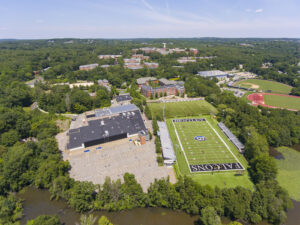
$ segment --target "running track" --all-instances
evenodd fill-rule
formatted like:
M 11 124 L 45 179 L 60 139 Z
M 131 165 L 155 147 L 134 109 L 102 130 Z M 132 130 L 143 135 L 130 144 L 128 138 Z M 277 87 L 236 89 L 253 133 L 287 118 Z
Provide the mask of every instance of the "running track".
M 281 108 L 279 107 L 272 106 L 270 105 L 266 105 L 264 101 L 264 95 L 274 95 L 290 97 L 296 98 L 300 98 L 300 97 L 296 96 L 286 95 L 281 94 L 265 93 L 254 93 L 249 95 L 248 94 L 248 98 L 252 103 L 252 105 L 256 106 L 260 105 L 264 107 L 271 108 Z M 299 110 L 293 109 L 288 109 L 287 110 L 293 111 L 297 111 Z

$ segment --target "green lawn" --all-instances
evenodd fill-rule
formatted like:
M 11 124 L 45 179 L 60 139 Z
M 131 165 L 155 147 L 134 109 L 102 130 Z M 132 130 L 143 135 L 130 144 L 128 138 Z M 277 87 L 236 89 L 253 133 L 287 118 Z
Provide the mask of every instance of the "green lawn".
M 217 109 L 215 108 L 205 100 L 201 100 L 197 101 L 182 102 L 168 103 L 152 103 L 148 104 L 151 111 L 153 117 L 160 116 L 158 117 L 162 118 L 164 104 L 165 106 L 165 117 L 168 118 L 181 117 L 194 116 L 198 116 L 201 114 L 205 114 L 209 115 L 211 112 L 215 114 L 217 113 Z
M 285 147 L 279 147 L 281 148 L 277 148 L 277 151 L 281 152 L 284 157 L 284 160 L 276 160 L 278 167 L 279 172 L 277 178 L 278 181 L 281 186 L 287 190 L 291 198 L 295 200 L 300 201 L 300 153 L 293 149 Z
M 186 175 L 192 177 L 196 181 L 203 185 L 217 186 L 221 188 L 227 187 L 227 188 L 231 187 L 242 186 L 246 188 L 253 189 L 253 185 L 249 178 L 247 170 L 245 170 L 243 175 L 237 176 L 235 171 L 221 172 L 207 173 L 191 173 L 183 153 L 182 152 L 178 140 L 176 136 L 175 130 L 171 119 L 167 119 L 167 123 L 170 135 L 177 158 L 177 162 L 175 166 L 175 170 L 178 175 Z M 237 157 L 239 161 L 243 166 L 244 168 L 248 168 L 248 164 L 244 157 L 240 154 L 236 148 L 220 130 L 217 125 L 217 121 L 209 117 L 211 116 L 203 116 L 197 118 L 203 118 L 207 119 L 212 126 L 218 133 L 225 142 L 229 147 L 233 154 Z M 220 156 L 222 161 L 222 153 Z
M 290 97 L 286 96 L 270 95 L 264 95 L 265 104 L 282 108 L 293 109 L 300 110 L 300 98 Z
M 258 90 L 262 90 L 264 92 L 271 90 L 272 93 L 287 94 L 289 94 L 291 91 L 292 87 L 278 82 L 265 80 L 253 79 L 246 79 L 248 80 L 243 80 L 235 83 L 235 85 L 239 85 L 242 87 L 250 88 L 251 86 L 251 84 L 258 85 Z

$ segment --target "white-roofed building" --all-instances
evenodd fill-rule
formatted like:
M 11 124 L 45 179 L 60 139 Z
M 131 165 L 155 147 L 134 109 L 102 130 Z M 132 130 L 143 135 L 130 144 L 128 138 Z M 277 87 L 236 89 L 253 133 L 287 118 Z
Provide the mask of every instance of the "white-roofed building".
M 218 79 L 223 79 L 227 77 L 228 77 L 229 74 L 223 71 L 217 70 L 214 70 L 210 71 L 202 71 L 198 72 L 198 75 L 205 78 L 214 78 L 214 77 Z
M 160 137 L 162 149 L 162 153 L 165 165 L 171 165 L 175 163 L 176 161 L 176 157 L 170 137 L 166 123 L 164 122 L 157 121 L 157 125 L 158 123 Z
M 95 64 L 83 65 L 79 66 L 79 70 L 83 70 L 86 71 L 94 69 L 99 66 L 98 65 L 96 62 Z

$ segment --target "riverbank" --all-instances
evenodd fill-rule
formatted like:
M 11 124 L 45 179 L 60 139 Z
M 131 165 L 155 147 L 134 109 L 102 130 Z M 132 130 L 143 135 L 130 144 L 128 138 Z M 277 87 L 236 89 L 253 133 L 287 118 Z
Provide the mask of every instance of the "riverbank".
M 119 212 L 113 212 L 101 211 L 93 212 L 93 214 L 99 218 L 104 215 L 115 225 L 183 225 L 195 225 L 195 223 L 199 218 L 199 216 L 191 216 L 183 212 L 170 210 L 161 208 L 138 208 L 131 210 L 127 210 Z M 50 193 L 46 190 L 42 190 L 32 187 L 28 187 L 17 195 L 24 200 L 23 205 L 24 208 L 23 213 L 24 215 L 21 220 L 21 225 L 25 225 L 27 221 L 33 219 L 41 214 L 54 215 L 58 215 L 61 221 L 67 225 L 73 225 L 79 221 L 80 215 L 68 206 L 66 202 L 62 200 L 54 201 L 50 201 Z M 300 202 L 293 201 L 294 205 L 294 208 L 290 209 L 287 214 L 288 218 L 286 225 L 300 225 Z M 227 224 L 231 221 L 227 218 L 222 218 L 223 224 Z M 265 221 L 258 225 L 269 225 Z
M 114 225 L 141 225 L 139 224 L 148 225 L 194 225 L 199 218 L 199 216 L 191 216 L 183 212 L 170 210 L 161 208 L 137 208 L 137 209 L 114 212 L 101 211 L 93 212 L 93 215 L 99 218 L 103 215 L 107 217 Z M 50 194 L 47 190 L 43 190 L 37 189 L 33 187 L 29 187 L 17 195 L 24 200 L 23 205 L 24 208 L 23 213 L 24 215 L 21 220 L 21 225 L 25 225 L 27 221 L 33 219 L 38 216 L 42 214 L 53 215 L 58 215 L 61 221 L 67 225 L 73 225 L 77 222 L 79 222 L 80 214 L 76 212 L 68 206 L 66 202 L 62 200 L 54 201 L 50 201 Z

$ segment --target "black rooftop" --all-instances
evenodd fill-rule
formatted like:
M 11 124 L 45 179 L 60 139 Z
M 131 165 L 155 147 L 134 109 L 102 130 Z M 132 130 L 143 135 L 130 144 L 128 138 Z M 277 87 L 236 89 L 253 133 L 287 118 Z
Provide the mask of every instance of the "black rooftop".
M 121 113 L 117 115 L 100 119 L 88 121 L 88 126 L 81 127 L 77 129 L 73 129 L 69 130 L 69 143 L 67 146 L 68 149 L 78 148 L 82 146 L 82 144 L 100 140 L 109 139 L 113 139 L 113 137 L 122 136 L 132 135 L 136 134 L 141 131 L 147 131 L 142 118 L 139 109 L 134 111 L 130 111 Z
M 116 101 L 118 102 L 127 101 L 131 101 L 132 99 L 132 98 L 129 94 L 126 94 L 122 95 L 116 96 Z

